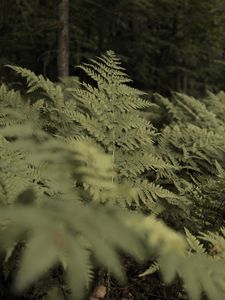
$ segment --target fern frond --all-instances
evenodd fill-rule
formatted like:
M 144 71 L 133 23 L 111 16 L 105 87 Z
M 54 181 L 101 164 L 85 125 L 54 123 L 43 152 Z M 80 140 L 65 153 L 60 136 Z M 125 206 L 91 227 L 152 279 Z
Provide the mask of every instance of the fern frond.
M 42 75 L 36 75 L 31 71 L 25 68 L 20 67 L 16 66 L 8 65 L 8 67 L 12 69 L 17 73 L 27 80 L 28 89 L 27 93 L 31 93 L 39 89 L 43 90 L 45 93 L 53 103 L 54 104 L 58 107 L 63 107 L 64 105 L 64 98 L 61 87 L 58 85 L 56 85 L 49 80 L 44 78 Z
M 191 250 L 195 251 L 197 253 L 201 254 L 206 253 L 206 251 L 204 247 L 197 238 L 193 235 L 191 233 L 187 228 L 185 228 L 185 232 L 187 241 L 189 246 Z
M 181 208 L 184 208 L 184 204 L 178 196 L 172 192 L 158 185 L 153 183 L 146 180 L 140 181 L 142 180 L 138 180 L 134 183 L 134 187 L 137 189 L 137 193 L 141 202 L 143 203 L 151 210 L 158 206 L 163 207 L 162 203 L 159 199 L 165 199 L 169 204 L 177 206 Z
M 158 271 L 160 271 L 160 268 L 158 263 L 157 262 L 153 262 L 149 268 L 144 271 L 144 272 L 139 275 L 141 277 L 153 274 Z

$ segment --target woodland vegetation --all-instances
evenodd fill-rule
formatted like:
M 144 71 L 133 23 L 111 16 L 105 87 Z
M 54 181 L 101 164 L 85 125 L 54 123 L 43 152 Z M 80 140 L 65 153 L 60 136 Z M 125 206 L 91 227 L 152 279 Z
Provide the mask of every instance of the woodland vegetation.
M 225 0 L 82 0 L 0 0 L 0 66 L 7 64 L 14 64 L 31 69 L 36 73 L 40 73 L 54 81 L 63 74 L 80 75 L 79 71 L 74 70 L 74 66 L 78 65 L 88 59 L 101 54 L 110 49 L 115 51 L 123 61 L 128 73 L 135 83 L 136 87 L 167 94 L 172 90 L 184 92 L 196 96 L 202 95 L 208 90 L 216 92 L 224 88 L 224 62 Z M 10 75 L 5 68 L 0 67 L 0 76 L 7 81 Z M 65 73 L 57 68 L 57 62 L 64 60 Z M 68 62 L 69 68 L 65 67 Z
M 43 299 L 48 300 L 82 299 L 93 300 L 105 299 L 112 300 L 164 299 L 225 300 L 225 128 L 224 55 L 224 1 L 170 0 L 131 0 L 117 1 L 79 0 L 75 1 L 1 0 L 1 17 L 0 122 L 0 299 L 19 300 Z

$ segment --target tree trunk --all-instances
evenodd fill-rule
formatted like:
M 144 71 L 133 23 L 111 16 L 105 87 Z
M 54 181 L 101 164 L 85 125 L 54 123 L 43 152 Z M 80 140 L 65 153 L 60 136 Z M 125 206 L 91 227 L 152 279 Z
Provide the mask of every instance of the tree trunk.
M 183 76 L 182 91 L 183 93 L 187 93 L 188 89 L 188 77 L 187 73 L 184 73 Z
M 57 62 L 58 74 L 58 78 L 61 78 L 69 76 L 69 0 L 60 0 L 58 8 L 59 27 L 58 38 L 58 51 Z

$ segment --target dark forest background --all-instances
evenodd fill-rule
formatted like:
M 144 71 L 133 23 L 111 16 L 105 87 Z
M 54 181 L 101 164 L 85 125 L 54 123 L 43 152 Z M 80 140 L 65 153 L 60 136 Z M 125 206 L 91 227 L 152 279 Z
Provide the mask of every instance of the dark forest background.
M 159 92 L 165 94 L 172 90 L 180 91 L 197 96 L 203 94 L 208 90 L 215 92 L 221 89 L 225 90 L 225 0 L 219 0 L 64 0 L 0 0 L 0 81 L 17 80 L 3 65 L 8 64 L 14 64 L 28 68 L 37 73 L 41 73 L 55 82 L 60 77 L 70 75 L 79 75 L 74 67 L 90 58 L 103 53 L 109 49 L 114 50 L 123 61 L 136 87 L 146 90 Z

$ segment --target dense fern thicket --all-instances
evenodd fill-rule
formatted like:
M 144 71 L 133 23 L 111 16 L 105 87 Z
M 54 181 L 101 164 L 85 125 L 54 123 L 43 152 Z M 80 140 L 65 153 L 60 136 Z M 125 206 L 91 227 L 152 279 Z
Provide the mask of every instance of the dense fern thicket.
M 224 133 L 225 124 L 222 117 L 223 111 L 223 91 L 216 95 L 209 93 L 208 97 L 200 101 L 186 95 L 180 94 L 174 94 L 173 98 L 169 100 L 158 95 L 154 95 L 154 102 L 158 104 L 162 109 L 162 114 L 158 114 L 158 118 L 157 122 L 161 121 L 160 137 L 157 146 L 159 151 L 164 159 L 169 163 L 173 162 L 176 165 L 180 165 L 181 169 L 175 174 L 179 184 L 184 183 L 185 188 L 193 202 L 192 216 L 198 217 L 195 223 L 198 229 L 206 228 L 211 229 L 222 226 L 223 224 L 224 209 L 223 190 L 225 144 Z M 167 119 L 162 118 L 167 111 Z
M 33 299 L 38 296 L 47 299 L 78 299 L 85 298 L 97 266 L 103 267 L 109 275 L 123 282 L 124 272 L 120 257 L 121 253 L 132 256 L 139 262 L 153 258 L 155 262 L 141 276 L 160 270 L 166 283 L 171 283 L 178 274 L 190 299 L 199 300 L 202 291 L 212 300 L 224 300 L 225 265 L 224 254 L 225 235 L 223 227 L 225 166 L 224 161 L 224 128 L 222 105 L 225 98 L 223 93 L 216 95 L 210 94 L 207 98 L 200 101 L 186 95 L 176 94 L 170 100 L 155 94 L 149 102 L 143 93 L 129 86 L 130 81 L 114 52 L 108 50 L 106 54 L 79 67 L 91 78 L 89 84 L 72 79 L 61 84 L 56 84 L 23 68 L 9 66 L 28 81 L 27 95 L 22 95 L 3 84 L 0 88 L 0 195 L 2 207 L 0 213 L 1 267 L 1 297 L 15 300 L 19 292 L 27 299 Z

